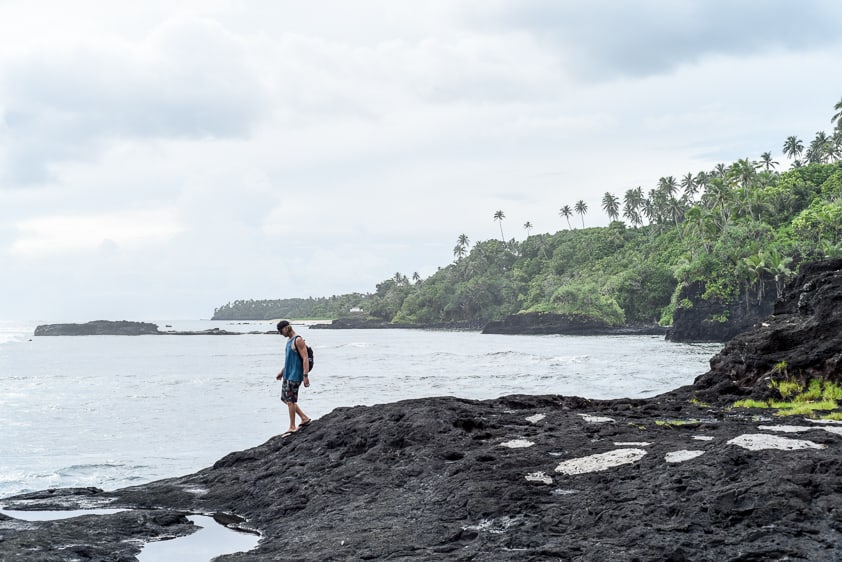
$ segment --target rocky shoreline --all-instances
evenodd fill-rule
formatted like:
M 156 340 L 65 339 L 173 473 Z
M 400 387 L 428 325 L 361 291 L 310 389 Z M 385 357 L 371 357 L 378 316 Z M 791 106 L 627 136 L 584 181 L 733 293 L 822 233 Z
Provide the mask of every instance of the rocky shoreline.
M 142 543 L 194 531 L 184 513 L 213 514 L 225 524 L 261 532 L 261 542 L 254 551 L 220 557 L 220 561 L 393 559 L 398 560 L 668 560 L 677 561 L 842 560 L 842 423 L 803 415 L 780 417 L 780 409 L 734 407 L 736 399 L 770 397 L 774 380 L 842 382 L 842 259 L 805 267 L 765 323 L 734 338 L 711 362 L 711 369 L 690 385 L 650 399 L 589 400 L 575 397 L 515 395 L 482 402 L 446 397 L 337 409 L 289 437 L 276 437 L 253 449 L 232 453 L 198 473 L 113 491 L 93 489 L 51 490 L 1 500 L 8 507 L 35 509 L 124 507 L 124 513 L 31 524 L 0 516 L 0 560 L 134 560 Z

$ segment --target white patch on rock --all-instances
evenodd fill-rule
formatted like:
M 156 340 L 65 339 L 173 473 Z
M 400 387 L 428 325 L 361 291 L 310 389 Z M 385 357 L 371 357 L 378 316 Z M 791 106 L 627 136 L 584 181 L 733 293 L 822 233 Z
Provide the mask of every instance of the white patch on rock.
M 800 440 L 765 434 L 744 434 L 729 440 L 728 444 L 736 445 L 748 450 L 754 451 L 767 449 L 786 450 L 815 449 L 823 449 L 827 446 L 804 440 Z
M 808 418 L 804 418 L 804 421 L 817 424 L 825 424 L 838 425 L 842 425 L 842 421 L 835 420 L 813 419 Z
M 614 444 L 615 446 L 636 447 L 647 447 L 653 444 L 649 442 L 615 442 Z
M 782 425 L 775 425 L 771 426 L 763 425 L 758 427 L 759 430 L 768 431 L 772 431 L 786 433 L 796 433 L 808 431 L 812 430 L 815 428 L 804 426 Z
M 469 525 L 461 527 L 464 530 L 471 530 L 482 531 L 494 534 L 501 534 L 514 524 L 522 520 L 523 516 L 517 515 L 519 516 L 504 516 L 493 519 L 484 519 L 475 525 Z
M 704 454 L 704 451 L 694 450 L 677 450 L 679 451 L 670 452 L 665 455 L 665 461 L 668 463 L 678 463 L 687 461 L 698 457 Z
M 588 415 L 590 414 L 577 414 L 585 421 L 589 423 L 614 423 L 615 421 L 614 419 L 607 417 Z
M 700 435 L 696 436 L 692 436 L 694 440 L 703 441 L 710 441 L 714 440 L 714 436 L 707 436 Z
M 544 472 L 537 472 L 533 473 L 530 473 L 525 476 L 525 480 L 532 482 L 538 482 L 549 485 L 553 483 L 553 479 Z
M 602 471 L 619 466 L 632 463 L 640 459 L 647 454 L 645 450 L 632 448 L 626 449 L 619 449 L 576 459 L 567 460 L 559 464 L 555 470 L 556 472 L 571 475 Z
M 517 439 L 509 441 L 500 444 L 500 446 L 511 448 L 525 448 L 533 446 L 534 442 L 529 441 L 525 439 Z
M 838 435 L 842 435 L 842 427 L 821 427 L 820 429 L 824 430 L 824 431 Z
M 544 419 L 547 416 L 544 414 L 537 414 L 524 418 L 528 421 L 534 424 L 535 423 Z

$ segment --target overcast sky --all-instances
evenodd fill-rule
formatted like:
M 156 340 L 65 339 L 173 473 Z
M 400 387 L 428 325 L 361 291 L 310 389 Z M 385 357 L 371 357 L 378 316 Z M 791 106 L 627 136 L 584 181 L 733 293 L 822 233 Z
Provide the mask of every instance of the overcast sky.
M 842 99 L 842 4 L 837 1 L 654 0 L 650 1 L 468 0 L 381 1 L 175 0 L 118 1 L 0 0 L 0 319 L 63 321 L 209 318 L 215 308 L 235 299 L 305 297 L 369 291 L 396 272 L 428 276 L 451 261 L 457 237 L 464 232 L 473 242 L 501 236 L 493 213 L 502 209 L 504 237 L 523 239 L 527 220 L 534 234 L 568 228 L 558 209 L 584 199 L 589 207 L 585 226 L 607 225 L 600 203 L 603 193 L 654 187 L 661 176 L 679 176 L 770 151 L 785 169 L 789 164 L 780 149 L 787 136 L 796 135 L 808 144 L 818 130 L 832 131 L 833 105 Z

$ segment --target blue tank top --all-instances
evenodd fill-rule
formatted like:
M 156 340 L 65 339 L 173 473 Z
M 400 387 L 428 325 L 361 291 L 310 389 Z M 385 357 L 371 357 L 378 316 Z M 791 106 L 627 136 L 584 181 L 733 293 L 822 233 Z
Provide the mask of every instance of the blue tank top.
M 295 382 L 299 382 L 303 381 L 303 362 L 301 357 L 294 345 L 295 340 L 301 337 L 297 335 L 292 339 L 288 340 L 286 344 L 285 359 L 284 374 L 283 378 Z

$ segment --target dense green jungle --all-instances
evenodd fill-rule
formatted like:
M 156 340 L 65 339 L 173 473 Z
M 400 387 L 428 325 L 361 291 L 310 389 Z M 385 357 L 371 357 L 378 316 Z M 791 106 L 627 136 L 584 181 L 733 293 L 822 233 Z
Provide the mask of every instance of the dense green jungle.
M 589 317 L 614 326 L 657 323 L 670 326 L 676 308 L 695 306 L 689 299 L 681 297 L 681 288 L 694 283 L 704 288 L 698 298 L 724 305 L 737 302 L 748 309 L 759 304 L 773 285 L 779 292 L 803 262 L 842 255 L 842 99 L 834 106 L 832 135 L 820 130 L 808 145 L 794 135 L 787 138 L 781 149 L 789 164 L 787 171 L 766 151 L 756 161 L 746 158 L 678 178 L 663 176 L 649 191 L 639 186 L 619 195 L 606 191 L 600 208 L 612 222 L 606 227 L 584 228 L 589 206 L 583 201 L 561 207 L 559 214 L 569 228 L 550 234 L 530 235 L 531 224 L 525 222 L 526 240 L 503 239 L 504 210 L 497 210 L 491 218 L 500 223 L 501 238 L 473 243 L 463 234 L 458 236 L 453 252 L 454 261 L 425 279 L 398 273 L 376 285 L 374 293 L 356 293 L 317 298 L 289 298 L 273 300 L 236 300 L 214 310 L 213 320 L 240 320 L 363 317 L 398 323 L 479 323 L 521 312 L 548 312 Z

